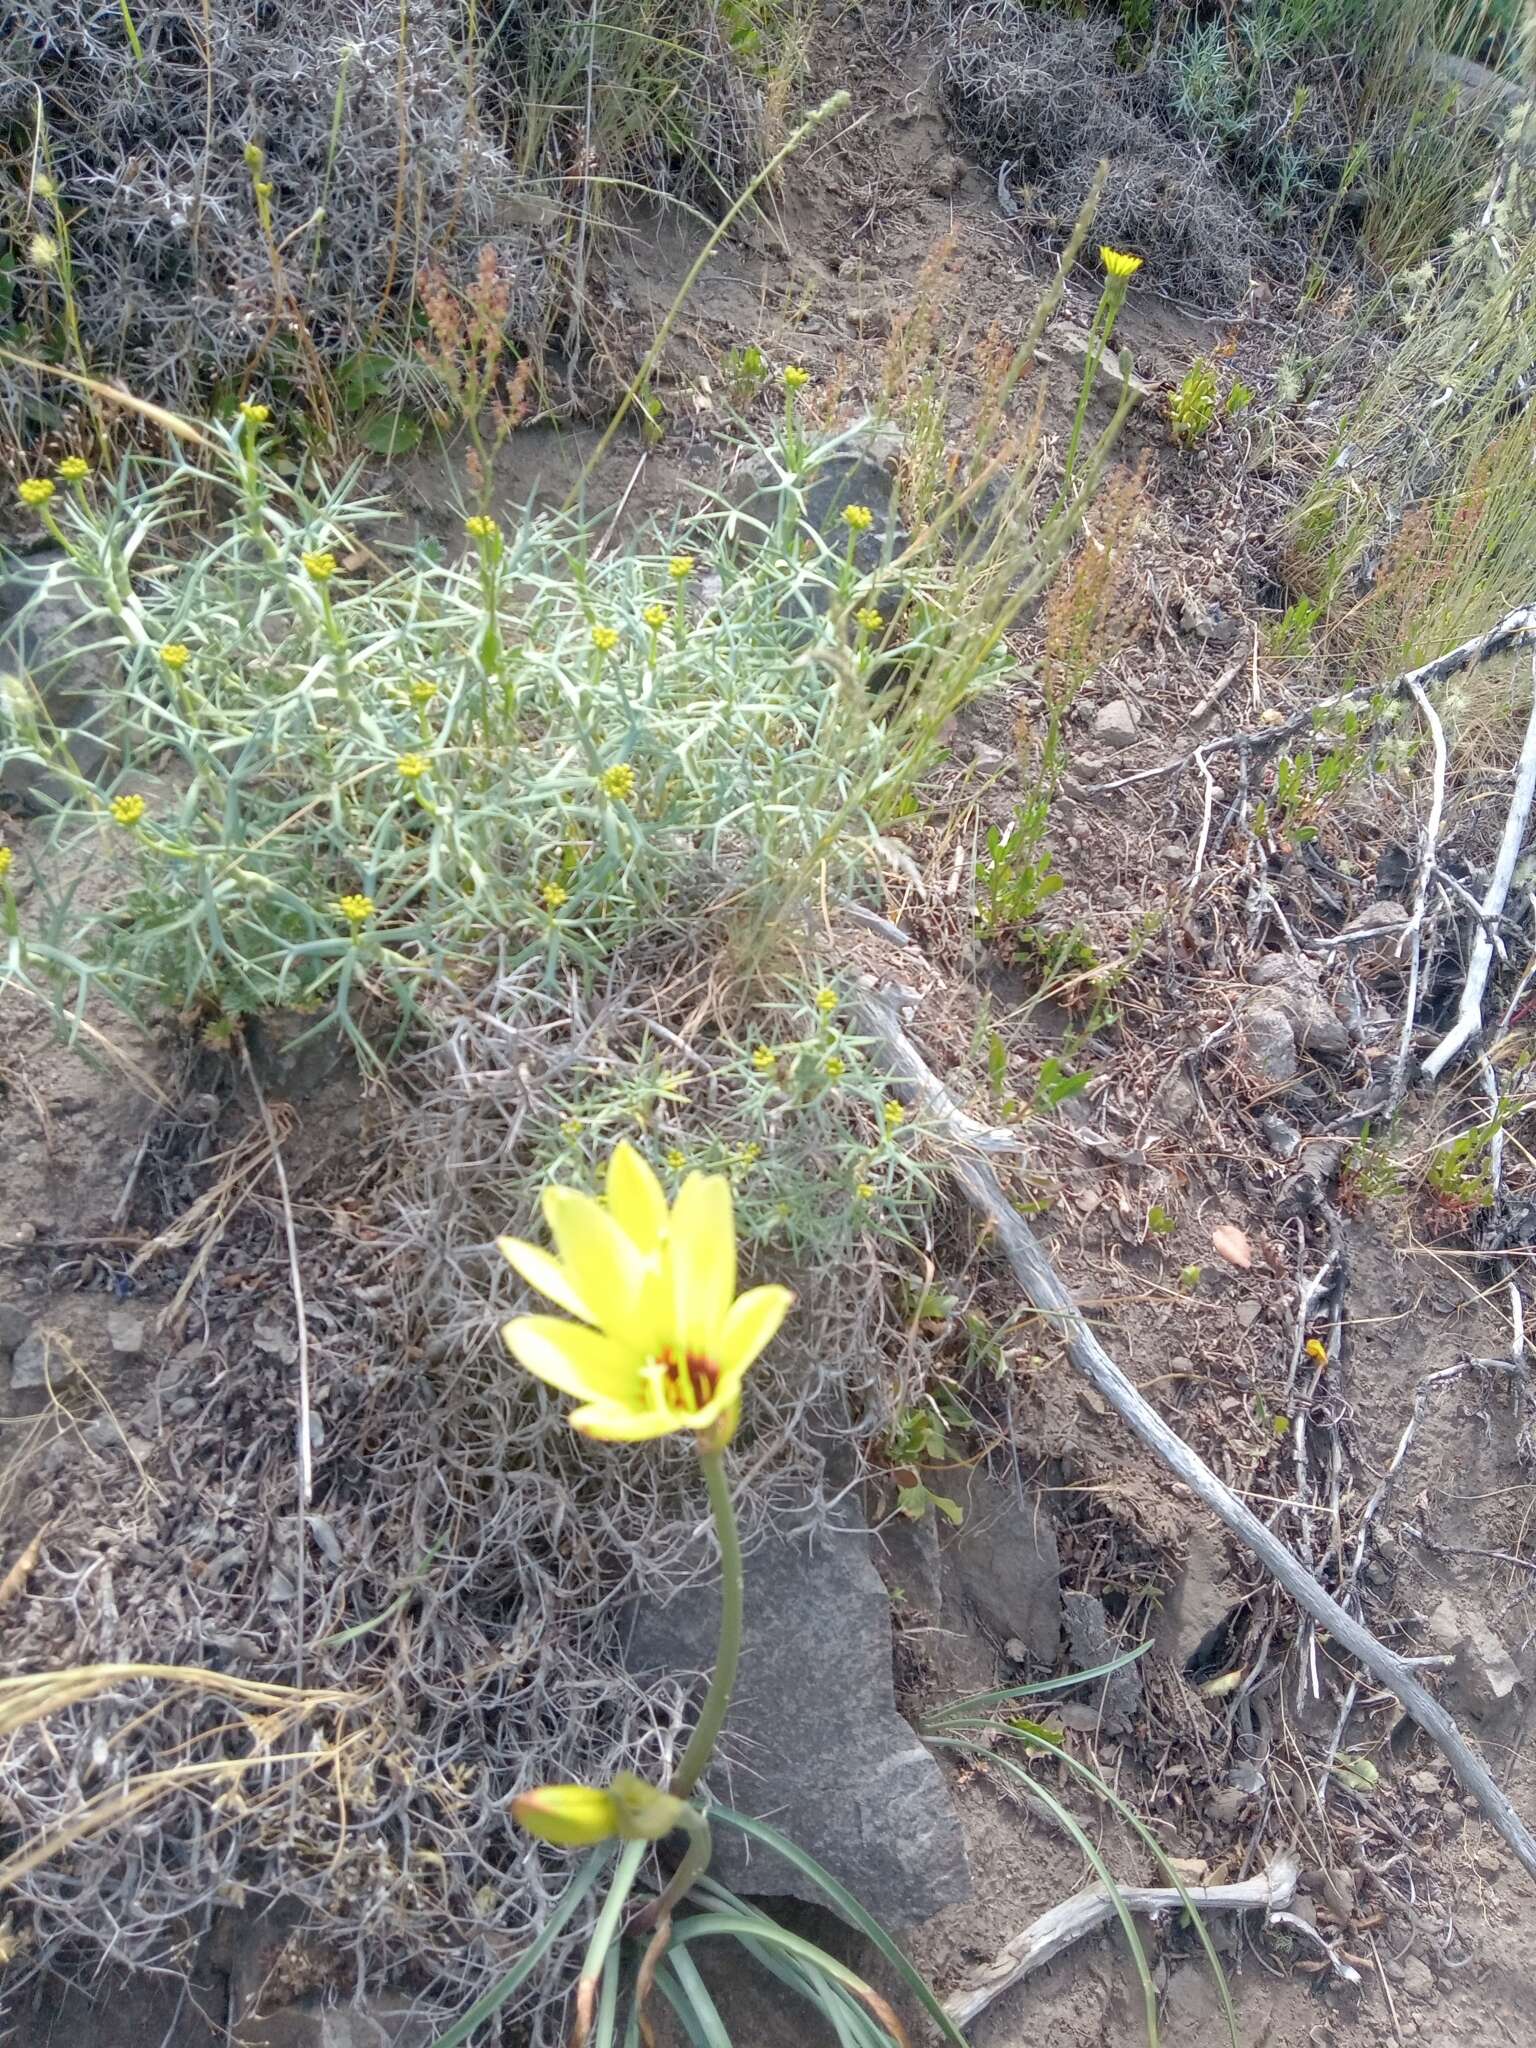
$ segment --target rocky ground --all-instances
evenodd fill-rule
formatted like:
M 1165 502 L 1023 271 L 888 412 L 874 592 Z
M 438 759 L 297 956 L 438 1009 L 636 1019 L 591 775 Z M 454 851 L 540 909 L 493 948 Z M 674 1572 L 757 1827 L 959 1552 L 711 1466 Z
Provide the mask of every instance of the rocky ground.
M 1404 995 L 1391 948 L 1331 941 L 1390 920 L 1425 799 L 1422 774 L 1356 773 L 1301 839 L 1233 817 L 1237 756 L 1153 774 L 1207 738 L 1288 717 L 1321 680 L 1265 638 L 1284 597 L 1283 515 L 1329 422 L 1280 397 L 1275 370 L 1297 336 L 1256 303 L 1236 323 L 1203 321 L 1157 298 L 1155 277 L 1133 294 L 1120 330 L 1146 386 L 1120 454 L 1136 491 L 1111 652 L 1094 662 L 1071 714 L 1067 773 L 1050 818 L 1063 928 L 1080 931 L 1113 998 L 1095 1018 L 1070 984 L 1042 996 L 1027 964 L 978 939 L 970 891 L 977 848 L 1026 793 L 1049 616 L 1020 628 L 1021 683 L 963 714 L 883 906 L 908 943 L 839 934 L 839 961 L 914 988 L 913 1036 L 959 1098 L 988 1122 L 1015 1116 L 1058 1057 L 1092 1074 L 1084 1092 L 1031 1120 L 1011 1183 L 1110 1353 L 1216 1472 L 1333 1582 L 1366 1531 L 1352 1592 L 1370 1625 L 1425 1667 L 1524 1813 L 1536 1814 L 1528 1734 L 1535 1661 L 1524 1404 L 1514 1377 L 1468 1366 L 1509 1355 L 1504 1279 L 1455 1206 L 1366 1169 L 1355 1136 L 1380 1102 Z M 1024 1307 L 956 1204 L 934 1249 L 940 1303 L 913 1328 L 940 1379 L 968 1377 L 969 1424 L 922 1475 L 962 1516 L 894 1514 L 896 1479 L 815 1532 L 788 1530 L 752 1558 L 755 1635 L 728 1744 L 730 1797 L 782 1824 L 896 1926 L 946 1996 L 975 1980 L 1014 1934 L 1092 1873 L 989 1756 L 936 1756 L 913 1731 L 924 1714 L 962 1694 L 1077 1669 L 1147 1639 L 1135 1669 L 1065 1696 L 1052 1725 L 1148 1825 L 1190 1883 L 1242 1879 L 1293 1848 L 1303 1864 L 1294 1927 L 1216 1916 L 1245 2048 L 1529 2038 L 1536 2009 L 1529 1959 L 1536 1893 L 1421 1734 L 1313 1632 L 1068 1367 L 1056 1332 Z M 249 1120 L 159 1040 L 65 1047 L 15 990 L 7 993 L 0 1203 L 0 1413 L 9 1468 L 1 1616 L 60 1664 L 73 1654 L 68 1584 L 94 1577 L 129 1616 L 164 1558 L 168 1498 L 190 1489 L 216 1526 L 221 1470 L 200 1427 L 216 1387 L 282 1365 L 281 1276 L 240 1257 L 278 1213 L 271 1184 L 229 1169 Z M 810 368 L 845 418 L 874 407 L 919 274 L 970 339 L 1024 324 L 1050 259 L 998 205 L 995 166 L 967 161 L 943 126 L 926 60 L 874 63 L 852 118 L 817 138 L 764 221 L 728 244 L 706 274 L 669 360 L 666 441 L 623 446 L 596 483 L 628 521 L 692 503 L 719 475 L 718 363 L 745 339 Z M 362 2048 L 429 2040 L 407 1986 L 333 2011 L 348 1965 L 304 1940 L 283 1902 L 247 1896 L 233 1877 L 222 1911 L 178 1937 L 189 1971 L 119 1984 L 29 1981 L 6 2015 L 16 2042 Z M 378 1225 L 367 1161 L 379 1109 L 335 1063 L 292 1062 L 265 1048 L 263 1081 L 284 1112 L 308 1262 L 346 1289 L 369 1285 Z M 1054 2039 L 1075 2048 L 1135 2038 L 1142 1997 L 1118 1937 L 1092 1936 L 975 2022 L 977 2048 Z M 1189 454 L 1169 440 L 1163 398 L 1197 352 L 1219 349 L 1260 405 Z M 1219 2000 L 1190 1930 L 1171 1915 L 1150 1931 L 1165 2039 L 1221 2039 Z M 635 1669 L 703 1662 L 708 1603 L 691 1598 L 635 1621 Z M 1126 1823 L 1049 1760 L 1035 1764 L 1127 1881 L 1157 1881 Z M 563 495 L 587 444 L 543 431 L 512 442 L 506 502 Z M 648 329 L 692 255 L 686 235 L 659 221 L 619 310 Z M 1473 872 L 1498 828 L 1508 734 L 1455 809 L 1455 850 Z M 1408 1103 L 1410 1157 L 1469 1120 L 1477 1082 L 1455 1078 Z M 226 1226 L 208 1293 L 185 1285 L 222 1182 L 247 1213 Z M 392 471 L 389 488 L 430 528 L 447 494 L 422 456 Z M 1079 356 L 1060 338 L 1040 368 L 1055 419 L 1071 405 Z M 792 1895 L 782 1870 L 734 1856 L 732 1883 Z M 810 2038 L 765 2001 L 753 2039 Z M 1250 755 L 1251 798 L 1273 793 L 1274 760 Z M 124 1520 L 81 1520 L 84 1501 L 119 1501 Z M 1067 313 L 1083 326 L 1097 294 L 1075 282 Z M 173 1223 L 172 1259 L 139 1257 Z M 13 809 L 9 841 L 39 829 Z

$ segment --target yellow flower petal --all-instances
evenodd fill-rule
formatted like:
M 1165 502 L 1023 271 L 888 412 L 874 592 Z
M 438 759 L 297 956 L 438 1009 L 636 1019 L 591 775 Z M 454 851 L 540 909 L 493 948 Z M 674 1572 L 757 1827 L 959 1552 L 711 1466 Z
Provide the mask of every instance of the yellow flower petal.
M 651 1167 L 632 1145 L 622 1141 L 611 1156 L 606 1177 L 606 1197 L 609 1214 L 643 1254 L 657 1251 L 668 1228 L 668 1206 L 665 1192 Z
M 610 1406 L 641 1401 L 644 1391 L 640 1378 L 640 1355 L 618 1340 L 582 1325 L 551 1317 L 519 1317 L 506 1323 L 502 1335 L 509 1351 L 525 1369 L 558 1390 L 583 1401 Z
M 566 1278 L 581 1299 L 592 1304 L 593 1318 L 601 1327 L 631 1336 L 627 1325 L 637 1307 L 645 1272 L 642 1257 L 633 1242 L 596 1199 L 574 1190 L 553 1185 L 543 1192 L 544 1213 Z
M 564 1269 L 543 1249 L 525 1241 L 508 1236 L 497 1239 L 498 1249 L 522 1279 L 538 1292 L 584 1322 L 596 1324 L 600 1321 L 574 1287 Z
M 678 1346 L 685 1351 L 712 1358 L 718 1336 L 735 1292 L 736 1258 L 730 1185 L 723 1176 L 691 1173 L 684 1182 L 672 1212 L 669 1248 L 674 1294 L 675 1327 Z
M 512 1817 L 526 1831 L 547 1842 L 564 1847 L 586 1846 L 607 1840 L 618 1832 L 620 1817 L 618 1804 L 610 1790 L 580 1785 L 544 1785 L 517 1796 L 511 1802 Z
M 573 1410 L 568 1418 L 571 1426 L 582 1434 L 601 1441 L 632 1442 L 652 1440 L 693 1425 L 691 1417 L 686 1421 L 663 1409 L 631 1409 L 614 1403 L 595 1403 Z
M 723 1375 L 739 1379 L 777 1333 L 794 1301 L 793 1292 L 781 1286 L 765 1285 L 748 1290 L 731 1305 L 722 1324 L 717 1344 L 717 1358 Z

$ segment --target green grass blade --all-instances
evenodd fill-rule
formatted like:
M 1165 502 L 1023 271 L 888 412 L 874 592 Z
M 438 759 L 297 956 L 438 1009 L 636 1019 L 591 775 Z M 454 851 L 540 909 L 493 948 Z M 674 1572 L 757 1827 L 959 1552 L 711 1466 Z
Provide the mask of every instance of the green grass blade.
M 965 2040 L 922 1975 L 913 1966 L 892 1937 L 843 1885 L 802 1849 L 766 1823 L 718 1806 L 710 1808 L 710 1815 L 772 1849 L 810 1880 L 853 1927 L 865 1935 L 894 1970 L 951 2048 L 969 2048 Z
M 1143 1656 L 1151 1647 L 1150 1642 L 1143 1642 L 1103 1664 L 1058 1678 L 1031 1682 L 965 1697 L 938 1709 L 924 1719 L 924 1726 L 937 1728 L 958 1715 L 974 1714 L 985 1708 L 1021 1699 L 1034 1698 L 1069 1690 L 1075 1686 L 1112 1675 Z
M 697 2023 L 697 2038 L 703 2048 L 732 2048 L 731 2036 L 695 1964 L 684 1948 L 678 1948 L 668 1958 L 669 1970 L 684 1996 Z
M 580 1869 L 540 1934 L 505 1975 L 433 2044 L 433 2048 L 458 2048 L 519 1989 L 555 1944 L 561 1931 L 593 1888 L 611 1852 L 605 1846 L 594 1853 Z

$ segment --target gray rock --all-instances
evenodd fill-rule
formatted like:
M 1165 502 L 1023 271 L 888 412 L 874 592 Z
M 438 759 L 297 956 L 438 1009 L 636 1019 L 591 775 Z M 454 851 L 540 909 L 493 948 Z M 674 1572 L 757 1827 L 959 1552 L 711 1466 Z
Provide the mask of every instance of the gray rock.
M 1439 1602 L 1427 1621 L 1429 1639 L 1439 1653 L 1454 1655 L 1453 1678 L 1461 1697 L 1463 1710 L 1470 1719 L 1485 1720 L 1497 1715 L 1524 1680 L 1504 1644 L 1477 1610 L 1448 1595 Z
M 1139 732 L 1139 714 L 1135 706 L 1126 698 L 1116 698 L 1104 705 L 1095 715 L 1092 729 L 1094 738 L 1102 744 L 1114 748 L 1124 748 L 1134 744 Z
M 850 305 L 844 314 L 848 325 L 864 339 L 884 339 L 890 335 L 892 328 L 891 310 L 876 301 L 865 304 Z
M 1183 1571 L 1164 1605 L 1155 1641 L 1158 1649 L 1182 1670 L 1213 1636 L 1242 1597 L 1242 1591 L 1228 1571 L 1224 1543 L 1215 1529 L 1200 1523 L 1192 1533 Z
M 1065 1591 L 1062 1600 L 1073 1664 L 1078 1670 L 1090 1670 L 1113 1660 L 1124 1647 L 1111 1631 L 1102 1600 L 1083 1592 Z M 1129 1731 L 1142 1705 L 1142 1685 L 1136 1665 L 1130 1662 L 1111 1673 L 1084 1697 L 1097 1708 L 1099 1722 L 1105 1732 L 1115 1736 Z
M 1435 1997 L 1435 1979 L 1428 1967 L 1418 1956 L 1410 1952 L 1402 1959 L 1402 1987 L 1408 1996 L 1418 2002 L 1428 2002 Z
M 1298 1049 L 1323 1057 L 1343 1058 L 1351 1050 L 1348 1030 L 1333 1009 L 1318 982 L 1314 965 L 1304 958 L 1285 954 L 1272 954 L 1259 961 L 1250 974 L 1251 983 L 1266 990 L 1268 1003 L 1282 1012 L 1289 1020 Z
M 1404 971 L 1408 948 L 1399 953 L 1399 945 L 1409 914 L 1402 902 L 1382 897 L 1355 913 L 1344 925 L 1341 936 L 1349 942 L 1349 950 L 1358 966 L 1373 974 Z
M 109 1311 L 107 1317 L 107 1332 L 112 1351 L 118 1356 L 131 1357 L 139 1355 L 144 1349 L 147 1324 L 145 1316 L 139 1311 L 119 1308 Z
M 49 1341 L 47 1333 L 34 1331 L 17 1347 L 12 1357 L 10 1384 L 12 1391 L 34 1391 L 59 1382 L 74 1370 L 73 1361 L 61 1345 Z
M 1296 1079 L 1298 1067 L 1295 1035 L 1288 1017 L 1275 1003 L 1265 1001 L 1250 1003 L 1240 1019 L 1239 1034 L 1245 1065 L 1257 1079 L 1274 1087 L 1286 1087 Z
M 1259 1118 L 1259 1125 L 1266 1147 L 1274 1158 L 1284 1161 L 1294 1158 L 1300 1147 L 1301 1135 L 1294 1125 L 1271 1113 L 1266 1113 Z
M 13 673 L 36 692 L 60 737 L 67 738 L 74 765 L 94 780 L 109 756 L 97 730 L 107 692 L 121 677 L 118 651 L 100 646 L 102 621 L 89 621 L 87 600 L 63 555 L 54 551 L 0 565 L 0 674 Z M 0 770 L 0 791 L 19 798 L 27 809 L 44 809 L 67 794 L 66 786 L 37 758 L 28 759 L 28 736 L 20 729 L 11 734 Z
M 0 1304 L 0 1354 L 9 1355 L 31 1335 L 33 1325 L 31 1316 L 19 1306 L 11 1304 Z
M 234 2048 L 427 2048 L 442 2029 L 416 2014 L 407 2000 L 385 1995 L 358 2005 L 326 2005 L 317 1999 L 306 1999 L 264 2015 L 250 2013 L 233 2028 L 229 2037 Z
M 899 1604 L 904 1616 L 915 1612 L 936 1623 L 943 1611 L 937 1515 L 931 1511 L 916 1520 L 899 1514 L 889 1516 L 875 1533 L 874 1561 L 893 1600 Z
M 962 1835 L 938 1765 L 896 1709 L 892 1674 L 890 1609 L 862 1526 L 848 1516 L 813 1540 L 776 1534 L 752 1551 L 746 1563 L 746 1632 L 740 1675 L 710 1785 L 726 1803 L 767 1819 L 821 1863 L 886 1924 L 911 1927 L 970 1894 Z M 712 1583 L 689 1589 L 661 1609 L 645 1603 L 633 1614 L 627 1663 L 637 1675 L 706 1669 L 714 1655 L 719 1613 L 718 1588 Z M 815 1888 L 790 1865 L 719 1823 L 712 1868 L 733 1890 L 818 1900 Z
M 1099 351 L 1099 342 L 1087 330 L 1058 319 L 1052 323 L 1047 341 L 1040 350 L 1041 355 L 1060 354 L 1080 373 L 1091 355 Z M 1118 350 L 1113 348 L 1100 354 L 1095 381 L 1102 396 L 1117 404 L 1125 385 Z M 1129 378 L 1129 390 L 1134 407 L 1154 396 L 1152 386 L 1132 371 Z
M 965 1513 L 960 1525 L 940 1532 L 948 1610 L 953 1587 L 954 1605 L 968 1612 L 995 1643 L 1019 1637 L 1029 1660 L 1048 1671 L 1054 1669 L 1060 1652 L 1062 1621 L 1059 1557 L 1053 1521 L 1042 1497 L 973 1467 L 947 1487 Z

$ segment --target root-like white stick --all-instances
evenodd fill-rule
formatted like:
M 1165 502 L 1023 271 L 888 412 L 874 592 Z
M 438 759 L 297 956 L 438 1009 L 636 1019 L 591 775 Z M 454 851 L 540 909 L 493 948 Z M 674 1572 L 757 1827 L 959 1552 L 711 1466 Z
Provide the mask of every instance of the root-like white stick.
M 1533 683 L 1531 708 L 1517 768 L 1513 793 L 1492 875 L 1481 905 L 1482 921 L 1474 934 L 1466 979 L 1454 1024 L 1423 1063 L 1422 1074 L 1431 1081 L 1481 1031 L 1483 998 L 1494 952 L 1491 929 L 1504 907 L 1536 794 L 1536 654 L 1532 658 Z
M 1442 722 L 1417 678 L 1409 677 L 1406 686 L 1417 705 L 1431 737 L 1433 752 L 1433 779 L 1431 803 L 1421 838 L 1419 867 L 1410 917 L 1402 937 L 1411 939 L 1411 953 L 1403 1024 L 1389 1095 L 1387 1118 L 1394 1116 L 1405 1094 L 1421 970 L 1424 920 L 1428 893 L 1436 862 L 1438 837 L 1445 799 L 1447 772 L 1447 753 Z
M 945 2011 L 958 2028 L 966 2028 L 1002 1994 L 1084 1937 L 1117 1918 L 1116 1903 L 1107 1887 L 1097 1886 L 1076 1894 L 1051 1908 L 1006 1944 L 992 1965 L 977 1981 L 945 2000 Z M 1187 1888 L 1187 1894 L 1171 1887 L 1120 1887 L 1122 1900 L 1134 1914 L 1151 1914 L 1184 1910 L 1188 1904 L 1201 1911 L 1263 1911 L 1267 1916 L 1284 1914 L 1293 1901 L 1299 1876 L 1299 1860 L 1283 1852 L 1258 1876 L 1240 1883 Z
M 964 1129 L 945 1116 L 944 1104 L 952 1100 L 905 1031 L 895 1001 L 871 987 L 857 1000 L 858 1028 L 893 1079 L 923 1103 L 930 1119 L 955 1145 L 948 1164 L 956 1182 L 989 1228 L 992 1244 L 1007 1261 L 1024 1296 L 1038 1313 L 1056 1323 L 1069 1361 L 1173 1473 L 1209 1508 L 1330 1638 L 1336 1651 L 1357 1661 L 1392 1694 L 1444 1754 L 1464 1791 L 1474 1798 L 1532 1877 L 1536 1880 L 1536 1840 L 1449 1714 L 1414 1676 L 1408 1664 L 1340 1606 L 1273 1531 L 1258 1519 L 1164 1420 L 1107 1354 L 1025 1221 L 1009 1201 L 992 1166 L 967 1144 Z

